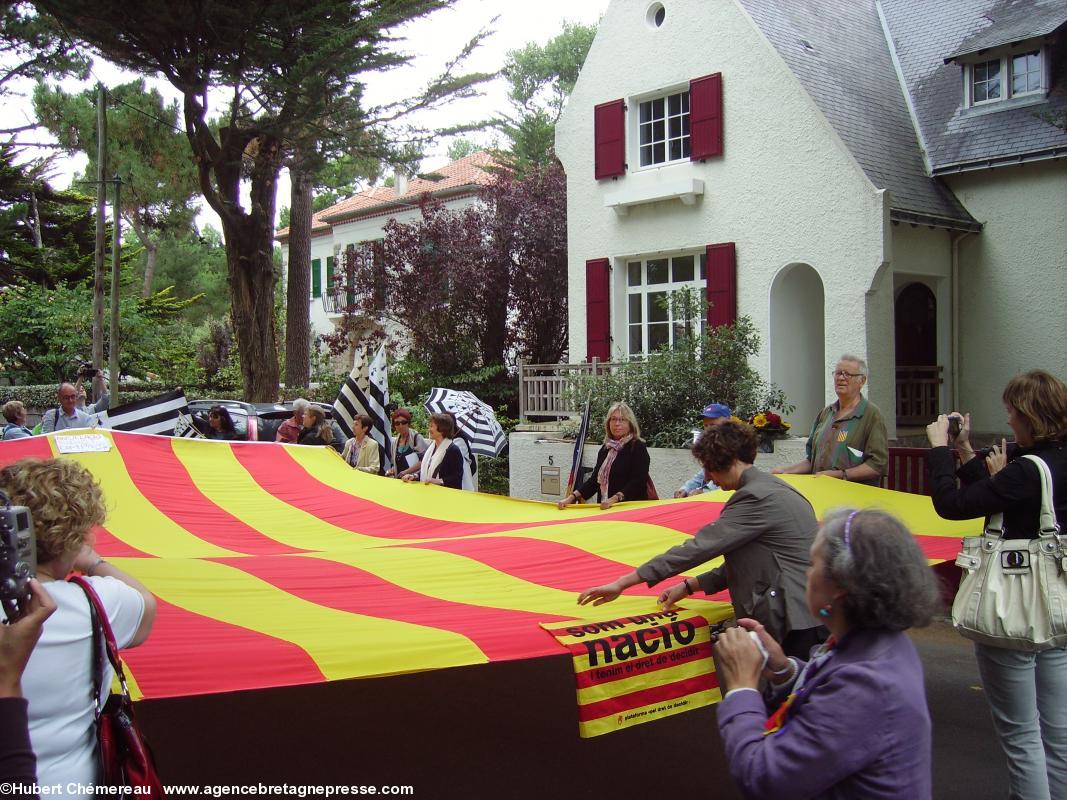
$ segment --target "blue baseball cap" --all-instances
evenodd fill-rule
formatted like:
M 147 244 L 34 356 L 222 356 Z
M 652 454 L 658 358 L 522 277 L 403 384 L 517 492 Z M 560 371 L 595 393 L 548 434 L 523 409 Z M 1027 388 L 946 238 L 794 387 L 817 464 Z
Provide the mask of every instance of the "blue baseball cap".
M 728 418 L 732 416 L 732 411 L 727 405 L 720 403 L 712 403 L 703 408 L 702 417 L 711 419 L 724 418 Z

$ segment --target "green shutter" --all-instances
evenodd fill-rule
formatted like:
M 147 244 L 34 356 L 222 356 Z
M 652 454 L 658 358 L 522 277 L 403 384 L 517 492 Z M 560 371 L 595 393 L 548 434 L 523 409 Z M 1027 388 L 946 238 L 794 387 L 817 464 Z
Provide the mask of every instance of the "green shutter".
M 332 295 L 335 289 L 334 279 L 335 257 L 331 256 L 326 258 L 326 284 L 325 289 L 327 293 Z
M 321 297 L 321 259 L 312 259 L 311 263 L 312 279 L 312 297 L 317 298 Z

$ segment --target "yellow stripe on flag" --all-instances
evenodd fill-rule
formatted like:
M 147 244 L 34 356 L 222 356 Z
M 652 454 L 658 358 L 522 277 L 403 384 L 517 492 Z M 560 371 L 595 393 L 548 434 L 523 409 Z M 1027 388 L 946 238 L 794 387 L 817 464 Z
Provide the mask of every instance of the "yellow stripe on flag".
M 174 439 L 174 452 L 196 481 L 197 488 L 210 500 L 247 525 L 279 543 L 306 550 L 340 550 L 401 543 L 407 540 L 382 538 L 353 532 L 333 525 L 276 497 L 261 487 L 240 463 L 229 447 L 203 447 L 204 443 L 193 440 Z M 342 460 L 339 465 L 351 471 Z
M 160 561 L 151 559 L 114 559 L 116 564 L 135 573 L 151 591 L 165 601 L 186 610 L 296 644 L 309 654 L 328 680 L 390 674 L 487 662 L 486 656 L 466 637 L 449 631 L 333 609 L 300 599 L 232 566 L 197 559 Z

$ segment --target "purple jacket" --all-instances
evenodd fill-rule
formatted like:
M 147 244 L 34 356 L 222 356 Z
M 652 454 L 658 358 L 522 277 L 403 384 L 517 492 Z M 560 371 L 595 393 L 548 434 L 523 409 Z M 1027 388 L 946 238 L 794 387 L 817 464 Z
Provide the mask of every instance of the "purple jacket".
M 768 714 L 761 695 L 752 691 L 737 692 L 718 705 L 718 722 L 732 778 L 747 798 L 785 800 L 807 798 L 882 800 L 929 800 L 931 796 L 931 725 L 925 696 L 922 667 L 917 653 L 906 633 L 881 630 L 855 630 L 844 637 L 831 657 L 817 670 L 794 702 L 784 725 L 774 734 L 763 736 Z

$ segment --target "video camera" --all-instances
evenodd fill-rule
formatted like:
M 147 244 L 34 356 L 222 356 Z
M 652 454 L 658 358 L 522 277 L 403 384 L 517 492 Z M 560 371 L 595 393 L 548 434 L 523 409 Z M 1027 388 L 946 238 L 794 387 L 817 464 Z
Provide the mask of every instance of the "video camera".
M 32 518 L 29 508 L 24 506 L 12 506 L 7 495 L 0 490 L 0 499 L 3 503 L 0 513 L 0 602 L 9 620 L 19 618 L 26 610 L 25 606 L 30 596 L 29 580 L 36 575 L 36 549 Z
M 88 380 L 92 380 L 100 371 L 91 361 L 86 361 L 81 363 L 76 374 L 76 378 Z

